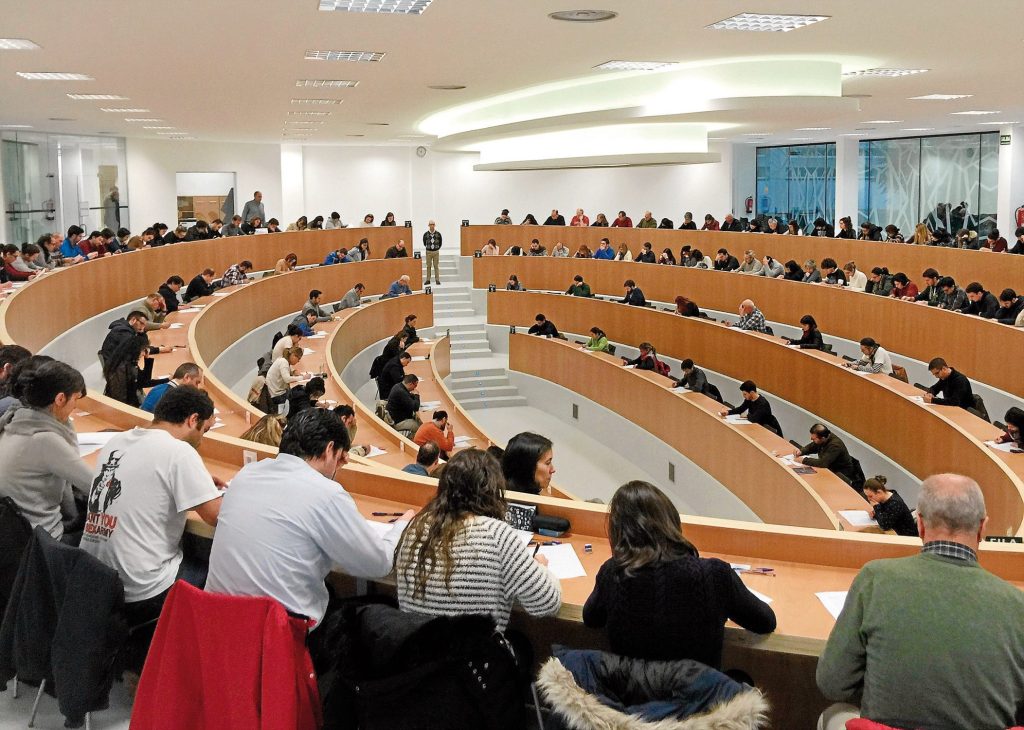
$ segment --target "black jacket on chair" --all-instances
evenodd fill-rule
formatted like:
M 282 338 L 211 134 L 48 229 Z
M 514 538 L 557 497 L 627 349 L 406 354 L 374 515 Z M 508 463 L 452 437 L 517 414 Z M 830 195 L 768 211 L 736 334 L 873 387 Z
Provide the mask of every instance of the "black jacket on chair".
M 110 689 L 114 679 L 114 661 L 127 633 L 123 616 L 124 592 L 118 573 L 80 549 L 61 544 L 40 527 L 36 527 L 21 564 L 0 630 L 0 686 L 15 676 L 31 685 L 44 679 L 56 694 L 61 713 L 67 718 L 68 728 L 81 725 L 86 713 L 107 708 Z
M 32 527 L 10 497 L 2 497 L 0 501 L 0 621 L 8 602 L 23 555 L 31 539 Z
M 336 625 L 329 622 L 319 630 L 332 632 L 330 666 L 335 681 L 324 689 L 324 730 L 518 730 L 525 725 L 522 691 L 515 658 L 489 616 L 438 617 L 406 612 L 381 604 L 343 609 Z

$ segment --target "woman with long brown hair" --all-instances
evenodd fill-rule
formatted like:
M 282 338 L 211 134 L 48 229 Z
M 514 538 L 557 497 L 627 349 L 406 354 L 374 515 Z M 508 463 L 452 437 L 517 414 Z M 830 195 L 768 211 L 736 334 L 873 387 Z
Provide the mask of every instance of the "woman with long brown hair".
M 433 615 L 483 614 L 492 616 L 499 631 L 505 631 L 513 604 L 518 602 L 529 615 L 546 616 L 556 613 L 562 602 L 559 580 L 548 570 L 543 556 L 534 557 L 511 526 L 505 522 L 504 478 L 498 461 L 484 450 L 468 449 L 457 453 L 449 460 L 439 481 L 436 495 L 419 513 L 405 530 L 396 552 L 397 593 L 400 609 Z
M 660 489 L 644 481 L 631 481 L 617 489 L 609 507 L 608 530 L 613 556 L 599 569 L 594 590 L 583 608 L 583 620 L 587 626 L 606 629 L 612 651 L 628 657 L 657 660 L 693 659 L 715 668 L 720 668 L 725 621 L 730 620 L 755 633 L 771 633 L 777 625 L 773 610 L 748 590 L 729 564 L 715 558 L 701 558 L 695 546 L 683 536 L 678 510 Z

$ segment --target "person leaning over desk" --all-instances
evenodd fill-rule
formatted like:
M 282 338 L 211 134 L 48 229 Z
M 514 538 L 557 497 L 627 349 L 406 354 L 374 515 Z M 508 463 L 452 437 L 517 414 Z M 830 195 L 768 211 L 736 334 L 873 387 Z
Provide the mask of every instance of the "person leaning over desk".
M 719 415 L 724 418 L 731 415 L 741 415 L 745 414 L 748 421 L 762 426 L 778 435 L 783 436 L 781 427 L 777 419 L 772 413 L 770 403 L 758 393 L 756 384 L 750 380 L 746 380 L 739 387 L 744 402 L 739 406 L 734 408 L 720 410 Z
M 855 362 L 845 362 L 844 366 L 860 372 L 892 374 L 893 368 L 890 356 L 873 338 L 867 337 L 860 340 L 860 347 L 862 354 L 861 359 Z
M 599 327 L 592 327 L 590 330 L 591 336 L 585 345 L 582 346 L 581 349 L 592 351 L 609 352 L 610 346 L 607 336 Z

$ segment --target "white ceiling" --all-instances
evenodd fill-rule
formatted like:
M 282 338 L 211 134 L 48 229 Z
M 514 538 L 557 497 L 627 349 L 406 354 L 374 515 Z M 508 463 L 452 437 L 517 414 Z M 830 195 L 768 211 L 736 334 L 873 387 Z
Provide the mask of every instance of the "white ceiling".
M 421 121 L 446 108 L 539 85 L 605 74 L 590 68 L 608 60 L 647 60 L 719 65 L 724 61 L 807 60 L 808 66 L 837 61 L 846 71 L 876 66 L 931 69 L 928 73 L 902 78 L 842 79 L 841 95 L 865 97 L 822 104 L 819 97 L 786 103 L 722 104 L 694 115 L 694 120 L 717 126 L 712 136 L 761 143 L 745 133 L 770 132 L 767 143 L 832 139 L 860 127 L 874 127 L 868 136 L 917 135 L 902 129 L 933 128 L 936 133 L 999 129 L 982 121 L 1024 122 L 1024 101 L 1018 77 L 1024 66 L 1024 3 L 1020 0 L 762 0 L 506 0 L 436 0 L 422 16 L 377 15 L 318 11 L 318 0 L 177 0 L 173 2 L 106 0 L 38 0 L 3 14 L 0 37 L 31 38 L 42 50 L 0 52 L 0 124 L 27 124 L 41 131 L 157 138 L 156 131 L 123 121 L 125 116 L 155 117 L 201 140 L 282 142 L 291 111 L 331 111 L 305 144 L 431 144 L 435 137 L 419 138 Z M 705 30 L 706 25 L 742 12 L 831 15 L 830 20 L 785 34 Z M 569 24 L 548 19 L 549 12 L 584 7 L 618 11 L 617 19 L 597 24 Z M 386 51 L 380 63 L 305 61 L 304 53 L 311 50 Z M 96 78 L 90 82 L 28 81 L 15 75 L 18 71 L 82 72 Z M 295 81 L 308 78 L 355 79 L 356 89 L 296 88 Z M 127 101 L 73 101 L 66 93 L 110 93 L 130 97 Z M 933 93 L 973 94 L 973 98 L 954 101 L 908 101 L 908 97 Z M 291 98 L 343 99 L 333 106 L 291 104 Z M 632 119 L 631 109 L 603 113 L 601 123 Z M 142 107 L 150 114 L 103 113 L 100 107 Z M 1001 111 L 989 117 L 952 116 L 950 112 L 974 109 Z M 465 84 L 465 91 L 438 91 L 426 87 L 438 84 Z M 797 127 L 832 127 L 824 132 L 796 132 Z M 897 124 L 866 124 L 875 119 L 899 120 Z

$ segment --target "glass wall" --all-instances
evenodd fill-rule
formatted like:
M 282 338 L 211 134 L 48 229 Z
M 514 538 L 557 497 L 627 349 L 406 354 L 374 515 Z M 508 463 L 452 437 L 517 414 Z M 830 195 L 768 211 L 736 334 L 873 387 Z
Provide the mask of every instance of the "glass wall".
M 64 231 L 71 225 L 80 225 L 88 231 L 109 228 L 130 227 L 127 196 L 125 143 L 123 138 L 56 135 L 18 131 L 0 134 L 0 182 L 3 186 L 4 226 L 0 233 L 4 241 L 19 244 L 35 240 L 45 232 Z
M 835 143 L 778 147 L 759 147 L 756 154 L 757 198 L 755 211 L 758 218 L 777 217 L 783 226 L 788 220 L 796 220 L 805 231 L 811 230 L 815 218 L 822 217 L 831 222 L 834 216 L 835 202 Z
M 952 233 L 964 228 L 978 231 L 983 237 L 996 223 L 998 164 L 998 132 L 989 133 L 862 141 L 860 146 L 859 219 L 883 226 L 893 223 L 909 238 L 918 222 L 925 222 L 930 229 L 943 228 Z

